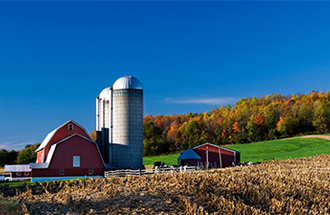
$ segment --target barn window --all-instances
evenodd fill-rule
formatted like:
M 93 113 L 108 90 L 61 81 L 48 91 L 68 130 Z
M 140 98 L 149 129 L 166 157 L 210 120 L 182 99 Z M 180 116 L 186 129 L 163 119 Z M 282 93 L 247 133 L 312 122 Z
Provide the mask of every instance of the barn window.
M 29 172 L 24 172 L 24 176 L 29 176 Z
M 64 169 L 59 169 L 59 175 L 64 175 L 65 173 Z
M 73 124 L 69 124 L 68 126 L 68 130 L 73 130 Z
M 80 156 L 73 156 L 73 167 L 80 167 Z
M 88 170 L 88 174 L 91 175 L 93 174 L 93 168 L 89 168 Z
M 17 176 L 21 176 L 21 172 L 17 172 L 16 175 Z

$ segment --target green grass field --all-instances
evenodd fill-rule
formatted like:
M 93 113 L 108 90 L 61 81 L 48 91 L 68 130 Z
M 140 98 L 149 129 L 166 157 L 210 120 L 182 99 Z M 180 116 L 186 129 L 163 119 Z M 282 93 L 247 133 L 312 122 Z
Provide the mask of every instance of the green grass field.
M 165 164 L 170 165 L 178 164 L 177 158 L 178 158 L 180 154 L 178 152 L 177 154 L 163 155 L 160 156 L 146 157 L 143 158 L 143 164 L 146 165 L 154 165 L 155 162 L 160 161 L 164 162 Z
M 5 185 L 14 186 L 18 186 L 23 184 L 26 183 L 31 185 L 35 183 L 30 182 L 32 181 L 30 180 L 25 180 L 23 181 L 19 181 L 5 182 L 1 182 L 0 185 Z
M 273 158 L 276 160 L 284 160 L 290 158 L 295 158 L 308 157 L 323 154 L 330 154 L 330 141 L 328 140 L 317 138 L 305 138 L 295 137 L 293 138 L 252 143 L 246 144 L 224 146 L 227 148 L 233 149 L 241 152 L 241 162 L 261 162 L 263 159 L 270 160 Z M 154 162 L 158 161 L 162 161 L 169 165 L 177 164 L 177 159 L 179 156 L 179 154 L 172 154 L 170 155 L 159 156 L 151 157 L 144 157 L 143 159 L 144 165 L 153 165 Z
M 31 180 L 22 180 L 24 181 L 19 181 L 5 182 L 1 182 L 0 185 L 18 186 L 23 185 L 24 183 L 28 183 L 26 184 L 32 185 L 36 183 L 37 182 L 31 182 Z M 75 178 L 77 179 L 72 179 L 56 180 L 59 181 L 70 181 L 83 180 L 87 180 L 90 178 Z M 53 181 L 47 181 L 50 182 L 55 182 Z
M 330 154 L 330 141 L 328 140 L 317 138 L 289 138 L 291 139 L 275 140 L 271 141 L 259 142 L 247 144 L 235 145 L 227 146 L 228 148 L 236 150 L 241 152 L 241 162 L 251 161 L 252 162 L 260 162 L 264 159 L 269 159 L 273 158 L 276 160 L 284 160 L 290 158 L 295 158 L 308 157 L 323 154 Z

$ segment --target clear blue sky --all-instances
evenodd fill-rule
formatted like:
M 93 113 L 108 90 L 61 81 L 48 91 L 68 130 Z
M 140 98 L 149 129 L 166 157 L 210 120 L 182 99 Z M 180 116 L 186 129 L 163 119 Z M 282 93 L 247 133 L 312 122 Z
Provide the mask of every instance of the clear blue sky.
M 315 91 L 330 91 L 330 18 L 329 14 L 330 2 L 286 2 L 278 1 L 270 2 L 256 1 L 252 2 L 238 1 L 233 2 L 223 1 L 138 1 L 128 2 L 107 1 L 93 2 L 88 1 L 76 2 L 56 1 L 12 2 L 0 1 L 0 149 L 22 149 L 25 145 L 41 142 L 48 133 L 72 118 L 91 132 L 95 129 L 95 99 L 103 89 L 112 85 L 116 79 L 129 74 L 139 79 L 144 86 L 144 113 L 153 115 L 160 114 L 182 114 L 190 112 L 201 113 L 222 105 L 233 104 L 241 98 L 278 93 L 285 95 Z

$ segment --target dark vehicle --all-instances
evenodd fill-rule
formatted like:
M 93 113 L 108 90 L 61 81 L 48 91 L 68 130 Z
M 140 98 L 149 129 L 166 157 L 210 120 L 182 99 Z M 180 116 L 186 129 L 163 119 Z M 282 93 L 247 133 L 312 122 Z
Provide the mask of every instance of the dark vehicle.
M 161 168 L 165 167 L 165 163 L 160 161 L 154 163 L 154 167 L 153 167 L 155 170 L 155 167 Z

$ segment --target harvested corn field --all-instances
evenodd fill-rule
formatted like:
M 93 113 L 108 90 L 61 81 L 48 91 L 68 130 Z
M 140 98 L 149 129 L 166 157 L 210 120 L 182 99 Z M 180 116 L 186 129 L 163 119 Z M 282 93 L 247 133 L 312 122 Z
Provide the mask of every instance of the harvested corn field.
M 2 198 L 10 202 L 16 202 L 16 212 L 24 214 L 121 214 L 230 214 L 324 214 L 329 213 L 330 205 L 330 155 L 321 155 L 316 157 L 264 163 L 255 166 L 239 167 L 216 170 L 185 173 L 164 174 L 145 176 L 111 177 L 104 179 L 92 179 L 79 181 L 43 183 L 22 186 L 17 188 L 5 187 L 0 187 L 0 192 L 3 196 Z M 8 212 L 0 208 L 0 214 Z

